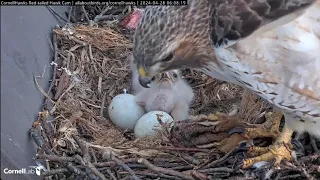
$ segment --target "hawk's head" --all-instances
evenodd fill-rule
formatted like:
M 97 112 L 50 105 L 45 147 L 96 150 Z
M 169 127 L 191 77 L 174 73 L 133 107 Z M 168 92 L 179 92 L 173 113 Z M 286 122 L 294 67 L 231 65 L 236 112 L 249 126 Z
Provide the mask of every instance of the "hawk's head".
M 213 52 L 210 46 L 209 30 L 210 10 L 207 6 L 206 1 L 202 1 L 198 5 L 198 1 L 193 1 L 187 6 L 154 6 L 145 8 L 144 13 L 135 31 L 133 52 L 134 60 L 138 67 L 140 77 L 139 79 L 142 86 L 147 87 L 153 77 L 162 72 L 174 69 L 187 68 L 199 68 L 203 67 L 206 61 L 211 58 Z

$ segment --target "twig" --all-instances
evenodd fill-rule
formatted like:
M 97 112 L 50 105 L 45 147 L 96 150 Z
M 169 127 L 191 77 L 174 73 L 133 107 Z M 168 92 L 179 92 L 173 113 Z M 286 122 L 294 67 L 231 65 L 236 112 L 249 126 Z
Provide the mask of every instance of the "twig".
M 41 154 L 37 154 L 37 158 L 40 159 L 44 159 L 52 161 L 60 162 L 66 169 L 60 171 L 67 171 L 65 170 L 72 172 L 76 174 L 85 175 L 86 175 L 85 173 L 76 167 L 72 165 L 71 161 L 76 162 L 77 160 L 77 159 L 73 157 L 61 157 L 54 155 Z M 48 176 L 53 174 L 48 173 Z
M 94 150 L 91 148 L 89 149 L 93 159 L 93 163 L 97 163 L 97 160 Z
M 235 151 L 233 149 L 231 150 L 223 156 L 223 157 L 216 160 L 206 165 L 202 164 L 204 165 L 200 165 L 199 170 L 201 167 L 201 169 L 205 168 L 209 168 L 215 166 L 215 165 L 224 161 Z
M 111 153 L 110 156 L 111 154 L 111 160 L 115 161 L 117 165 L 118 165 L 122 167 L 131 174 L 133 179 L 136 180 L 140 180 L 140 178 L 136 176 L 135 172 L 127 165 L 122 161 L 121 160 L 117 158 Z
M 143 164 L 147 166 L 150 169 L 156 172 L 161 173 L 168 174 L 170 175 L 179 177 L 183 179 L 189 180 L 193 180 L 195 179 L 191 177 L 191 176 L 183 174 L 183 173 L 169 169 L 167 169 L 160 167 L 156 166 L 152 164 L 147 160 L 143 158 L 140 158 L 138 161 L 138 162 Z
M 200 152 L 209 153 L 210 151 L 206 149 L 194 148 L 186 148 L 182 147 L 166 146 L 159 146 L 157 147 L 153 147 L 154 149 L 163 150 L 168 150 L 181 151 L 196 152 Z
M 108 169 L 106 170 L 107 174 L 112 178 L 110 179 L 116 180 L 117 180 L 117 179 L 113 173 L 112 173 L 110 169 Z
M 55 103 L 51 98 L 43 89 L 38 83 L 37 78 L 34 74 L 33 77 L 34 75 L 34 81 L 36 85 L 41 93 L 42 94 L 49 100 L 50 100 L 52 104 L 56 104 Z
M 48 171 L 52 170 L 50 169 L 50 165 L 48 160 L 45 160 L 46 164 L 47 171 Z M 52 180 L 52 176 L 49 176 L 48 179 L 51 180 Z
M 54 155 L 42 154 L 37 154 L 36 158 L 37 157 L 39 159 L 47 159 L 51 161 L 60 162 L 66 161 L 71 162 L 78 162 L 76 161 L 78 160 L 73 157 L 62 157 Z
M 65 168 L 60 168 L 62 169 L 55 169 L 47 171 L 45 171 L 40 175 L 45 176 L 49 176 L 57 174 L 67 173 L 69 170 Z
M 136 172 L 136 174 L 146 176 L 148 176 L 156 179 L 157 178 L 161 177 L 162 178 L 176 180 L 181 180 L 181 178 L 173 176 L 167 175 L 160 173 L 155 174 L 148 172 Z
M 295 179 L 299 178 L 300 180 L 301 176 L 300 174 L 296 174 L 294 175 L 289 175 L 278 178 L 281 179 Z
M 43 154 L 46 149 L 47 145 L 48 145 L 48 141 L 44 142 L 44 143 L 41 148 L 37 154 Z
M 53 62 L 56 63 L 58 58 L 58 53 L 57 38 L 57 34 L 53 33 L 51 34 L 53 34 L 52 37 L 52 41 L 54 53 Z M 51 83 L 47 92 L 48 96 L 49 95 L 54 85 L 56 76 L 56 71 L 57 67 L 53 65 L 53 75 Z M 47 98 L 45 103 L 46 105 L 47 103 Z
M 71 15 L 73 8 L 73 6 L 71 6 L 69 10 L 68 17 L 68 23 L 72 22 L 71 21 Z
M 106 95 L 108 93 L 104 92 L 101 105 L 100 112 L 100 116 L 103 117 L 103 114 L 105 105 Z
M 84 175 L 85 175 L 85 173 L 79 169 L 73 166 L 71 162 L 66 162 L 62 160 L 72 160 L 65 157 L 59 157 L 54 155 L 53 154 L 50 149 L 49 150 L 47 146 L 46 149 L 46 153 L 51 154 L 53 155 L 42 154 L 36 154 L 37 158 L 41 158 L 46 159 L 46 157 L 54 157 L 53 160 L 56 158 L 59 158 L 57 159 L 55 159 L 59 162 L 68 170 L 77 174 Z M 43 142 L 39 135 L 36 133 L 34 127 L 30 128 L 30 135 L 34 140 L 36 143 L 38 147 L 42 147 L 44 143 Z M 58 159 L 59 159 L 61 160 L 59 161 Z M 74 160 L 73 158 L 72 162 Z M 65 159 L 60 159 L 63 158 Z
M 103 180 L 107 180 L 105 176 L 99 171 L 98 171 L 94 165 L 90 162 L 91 158 L 89 154 L 89 149 L 87 144 L 86 143 L 82 143 L 79 137 L 73 134 L 72 137 L 73 137 L 80 148 L 83 154 L 83 157 L 84 165 L 87 165 L 90 170 L 97 176 L 101 179 Z
M 87 21 L 90 26 L 92 26 L 92 22 L 89 18 L 84 6 L 81 6 L 82 10 Z
M 44 145 L 44 144 L 43 140 L 42 140 L 40 135 L 36 132 L 34 128 L 30 128 L 29 133 L 33 140 L 35 141 L 37 146 L 42 149 L 42 148 Z M 48 153 L 50 153 L 50 148 L 49 150 L 47 146 L 45 146 L 45 151 Z
M 94 21 L 95 23 L 101 20 L 102 20 L 103 15 L 108 11 L 112 9 L 113 8 L 109 6 L 107 7 L 98 15 L 94 18 Z
M 105 15 L 98 17 L 96 16 L 94 19 L 94 21 L 95 23 L 100 21 L 107 20 L 111 20 L 116 19 L 120 16 L 118 15 Z
M 61 157 L 53 155 L 39 155 L 38 158 L 45 159 L 58 162 L 67 161 L 79 161 L 75 158 L 71 157 Z M 66 168 L 62 168 L 53 170 L 49 171 L 46 171 L 45 175 L 44 173 L 41 175 L 46 176 L 50 176 L 56 174 L 67 172 L 70 171 Z M 116 163 L 112 161 L 108 162 L 103 162 L 93 163 L 94 166 L 103 168 L 104 167 L 111 167 L 116 165 Z M 79 168 L 86 168 L 82 165 L 77 165 L 74 167 Z
M 59 18 L 65 22 L 67 22 L 67 20 L 62 17 L 50 6 L 46 6 L 49 11 L 54 15 L 58 16 Z
M 221 172 L 227 172 L 231 173 L 234 172 L 234 169 L 226 167 L 220 167 L 218 168 L 212 168 L 197 170 L 198 171 L 204 173 Z
M 309 134 L 310 142 L 312 146 L 312 147 L 316 154 L 320 154 L 320 152 L 318 148 L 317 149 L 317 145 L 315 139 L 312 135 Z
M 186 154 L 181 154 L 175 153 L 176 156 L 181 156 L 182 159 L 188 162 L 196 165 L 200 164 L 200 161 L 199 161 L 191 156 L 190 156 Z
M 107 179 L 101 172 L 97 170 L 91 162 L 89 162 L 87 163 L 90 170 L 97 176 L 102 180 L 107 180 Z

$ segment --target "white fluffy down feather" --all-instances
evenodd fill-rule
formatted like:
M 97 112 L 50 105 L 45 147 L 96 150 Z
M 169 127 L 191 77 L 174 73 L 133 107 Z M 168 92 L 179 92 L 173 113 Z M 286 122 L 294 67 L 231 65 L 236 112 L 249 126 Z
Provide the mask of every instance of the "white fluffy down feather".
M 130 60 L 131 78 L 131 93 L 136 96 L 136 99 L 139 104 L 145 107 L 146 112 L 157 110 L 163 111 L 169 113 L 173 118 L 176 121 L 184 120 L 188 118 L 189 114 L 189 107 L 194 98 L 194 94 L 192 89 L 186 80 L 183 79 L 180 70 L 174 70 L 167 72 L 169 77 L 173 82 L 169 83 L 168 79 L 162 79 L 159 76 L 164 75 L 164 73 L 159 75 L 154 81 L 150 83 L 150 88 L 143 88 L 140 84 L 138 78 L 138 73 L 137 66 L 134 64 L 132 59 L 128 59 Z

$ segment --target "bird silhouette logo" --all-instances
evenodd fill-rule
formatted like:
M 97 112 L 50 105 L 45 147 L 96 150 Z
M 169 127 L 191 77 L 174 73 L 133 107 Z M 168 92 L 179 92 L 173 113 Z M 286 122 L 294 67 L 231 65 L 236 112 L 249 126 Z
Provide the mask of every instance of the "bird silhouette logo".
M 41 170 L 46 171 L 46 169 L 41 163 L 37 162 L 36 161 L 37 166 L 30 166 L 28 167 L 32 168 L 36 170 L 36 175 L 40 176 L 41 174 Z

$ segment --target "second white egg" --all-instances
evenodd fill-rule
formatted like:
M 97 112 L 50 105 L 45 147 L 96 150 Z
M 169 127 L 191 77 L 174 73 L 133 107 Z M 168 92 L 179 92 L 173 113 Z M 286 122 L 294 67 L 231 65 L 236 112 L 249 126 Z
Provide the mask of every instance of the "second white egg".
M 162 122 L 167 124 L 171 123 L 172 124 L 174 120 L 173 119 L 168 113 L 161 111 L 150 111 L 141 117 L 137 122 L 134 129 L 134 133 L 136 138 L 140 138 L 148 136 L 154 136 L 158 133 L 156 132 L 157 128 L 159 130 L 161 129 L 161 125 L 158 120 L 158 115 L 162 116 L 160 118 Z

